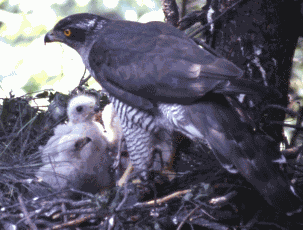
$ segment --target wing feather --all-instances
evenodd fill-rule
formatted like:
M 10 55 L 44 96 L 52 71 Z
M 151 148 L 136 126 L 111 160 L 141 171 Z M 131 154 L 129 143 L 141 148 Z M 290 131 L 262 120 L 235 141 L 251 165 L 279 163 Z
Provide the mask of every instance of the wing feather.
M 248 80 L 240 79 L 244 72 L 233 64 L 225 59 L 216 57 L 198 46 L 182 32 L 167 24 L 155 22 L 144 24 L 129 22 L 129 25 L 124 22 L 123 27 L 119 24 L 111 25 L 109 30 L 104 30 L 92 47 L 89 57 L 90 68 L 94 71 L 96 80 L 114 96 L 121 95 L 116 89 L 121 89 L 126 97 L 121 99 L 134 105 L 134 102 L 127 99 L 133 95 L 141 97 L 150 101 L 171 103 L 190 104 L 199 99 L 209 92 L 228 94 L 236 94 L 240 93 L 251 94 L 257 94 L 267 91 L 259 84 Z M 122 39 L 117 43 L 118 39 L 114 39 L 115 35 Z

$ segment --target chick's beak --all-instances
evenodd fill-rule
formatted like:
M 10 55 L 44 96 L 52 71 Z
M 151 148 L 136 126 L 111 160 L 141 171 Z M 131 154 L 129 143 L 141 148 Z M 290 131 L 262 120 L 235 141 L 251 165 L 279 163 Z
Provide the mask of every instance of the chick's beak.
M 45 35 L 44 39 L 44 43 L 46 46 L 46 43 L 57 41 L 59 40 L 56 40 L 55 36 L 52 30 L 50 31 Z
M 97 113 L 98 113 L 101 109 L 99 105 L 95 105 L 94 108 L 94 112 Z

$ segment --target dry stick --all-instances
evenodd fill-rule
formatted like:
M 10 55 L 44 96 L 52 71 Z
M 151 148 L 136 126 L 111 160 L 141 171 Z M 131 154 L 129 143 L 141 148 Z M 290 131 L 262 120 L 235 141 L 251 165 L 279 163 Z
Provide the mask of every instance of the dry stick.
M 41 179 L 37 178 L 20 179 L 13 179 L 15 178 L 10 179 L 4 178 L 5 179 L 1 179 L 1 183 L 22 183 L 27 184 L 36 183 L 40 183 L 41 181 Z M 13 171 L 14 167 L 8 167 L 3 169 L 8 170 L 11 168 Z
M 83 209 L 84 208 L 80 209 L 68 210 L 64 212 L 58 214 L 58 216 L 70 215 L 75 214 L 81 214 L 79 215 L 88 214 L 94 214 L 98 212 L 100 213 L 100 212 L 99 208 L 89 208 Z M 109 212 L 104 212 L 102 213 L 106 214 Z
M 118 186 L 121 187 L 128 181 L 130 175 L 133 170 L 133 167 L 131 163 L 129 163 L 126 170 L 125 171 L 122 176 L 117 183 Z
M 283 230 L 287 230 L 288 229 L 284 228 L 281 226 L 275 223 L 265 222 L 260 222 L 257 224 L 262 225 L 272 225 L 279 229 Z
M 193 214 L 197 209 L 202 208 L 200 207 L 204 205 L 202 204 L 198 206 L 191 211 L 183 220 L 179 225 L 177 229 L 177 230 L 181 230 L 182 227 L 187 219 L 192 215 L 193 215 Z M 216 219 L 213 217 L 203 210 L 202 209 L 203 214 L 204 212 L 205 214 L 213 219 Z
M 65 204 L 63 202 L 61 206 L 62 210 L 63 213 L 67 211 L 66 208 Z M 63 222 L 66 223 L 68 221 L 67 216 L 68 215 L 63 215 Z
M 83 79 L 82 78 L 79 84 L 78 87 L 84 85 L 91 77 L 91 76 L 90 74 L 87 78 Z
M 135 204 L 135 207 L 143 207 L 152 206 L 156 204 L 161 204 L 170 200 L 174 198 L 179 197 L 186 194 L 187 193 L 191 191 L 190 189 L 187 190 L 179 191 L 162 198 L 158 199 L 155 201 L 156 200 L 148 201 L 143 203 L 139 203 Z
M 83 85 L 91 78 L 91 74 L 86 78 L 84 78 L 86 73 L 86 69 L 85 67 L 84 73 L 81 79 L 80 80 L 80 81 L 77 87 L 73 90 L 72 90 L 71 94 L 75 93 L 77 90 L 78 89 Z
M 228 193 L 227 195 L 211 199 L 209 202 L 210 203 L 216 205 L 221 205 L 225 203 L 229 200 L 235 196 L 236 196 L 237 192 L 235 191 Z M 192 210 L 184 219 L 180 224 L 177 229 L 177 230 L 181 230 L 181 229 L 185 222 L 197 209 L 202 208 L 200 207 L 204 205 L 203 203 Z M 211 216 L 206 212 L 203 209 L 202 212 L 213 219 L 215 219 L 215 218 Z
M 80 84 L 84 81 L 85 81 L 84 78 L 87 70 L 85 67 L 84 72 L 77 87 L 76 88 L 78 88 L 78 87 L 83 85 L 84 84 Z M 90 73 L 88 77 L 88 78 L 91 77 Z M 85 83 L 86 82 L 84 82 L 84 83 Z
M 185 222 L 196 210 L 202 206 L 203 205 L 200 205 L 198 206 L 191 211 L 183 220 L 179 225 L 177 229 L 177 230 L 181 230 L 181 229 Z
M 32 222 L 27 211 L 22 198 L 22 197 L 21 193 L 18 197 L 19 202 L 23 213 L 27 222 L 27 223 L 30 227 L 33 230 L 38 230 L 36 225 Z
M 202 209 L 199 211 L 201 211 L 206 215 L 214 220 L 218 220 L 217 219 L 206 212 L 206 211 Z M 200 215 L 196 217 L 191 218 L 190 221 L 196 220 L 197 219 L 204 216 L 203 215 L 202 213 L 201 215 Z M 201 205 L 203 205 L 202 203 Z
M 217 198 L 213 198 L 208 202 L 211 204 L 218 206 L 224 204 L 229 201 L 229 200 L 237 195 L 237 192 L 235 191 L 233 191 L 229 193 L 224 196 L 216 197 Z
M 63 229 L 63 228 L 71 226 L 78 225 L 86 221 L 95 217 L 96 215 L 94 214 L 92 214 L 90 215 L 76 219 L 60 225 L 57 225 L 51 228 L 53 230 L 59 229 Z
M 22 213 L 18 214 L 2 213 L 4 214 L 0 214 L 0 218 L 1 220 L 4 219 L 18 219 L 22 218 Z
M 78 193 L 93 199 L 94 198 L 96 197 L 90 193 L 81 191 L 73 188 L 68 189 L 73 192 Z
M 126 186 L 125 184 L 123 188 L 124 188 L 124 196 L 122 200 L 118 206 L 118 207 L 114 210 L 119 211 L 124 204 L 127 200 L 129 192 Z

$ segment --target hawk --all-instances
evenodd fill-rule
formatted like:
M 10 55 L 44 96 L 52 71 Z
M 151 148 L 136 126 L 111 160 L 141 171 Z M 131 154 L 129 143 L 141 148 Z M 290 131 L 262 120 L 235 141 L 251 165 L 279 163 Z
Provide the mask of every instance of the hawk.
M 110 99 L 120 119 L 131 162 L 135 169 L 146 170 L 151 167 L 155 146 L 165 143 L 164 133 L 179 132 L 193 140 L 206 141 L 223 167 L 232 173 L 239 172 L 254 186 L 270 205 L 274 206 L 277 210 L 291 212 L 299 209 L 301 201 L 283 173 L 276 169 L 274 161 L 283 159 L 281 153 L 273 147 L 270 141 L 256 131 L 241 108 L 232 106 L 238 104 L 232 99 L 234 95 L 245 94 L 252 94 L 261 98 L 269 95 L 274 97 L 278 96 L 277 91 L 248 80 L 241 79 L 243 72 L 236 66 L 225 59 L 216 57 L 198 46 L 182 32 L 170 25 L 160 22 L 154 22 L 142 23 L 127 21 L 110 20 L 97 15 L 85 13 L 68 16 L 57 23 L 53 29 L 46 34 L 44 39 L 45 43 L 52 42 L 61 42 L 75 49 L 81 57 L 85 66 L 95 78 L 110 95 Z M 168 139 L 167 147 L 172 141 Z
M 84 191 L 95 193 L 104 188 L 114 186 L 114 175 L 111 166 L 113 161 L 108 152 L 109 144 L 103 132 L 101 124 L 93 121 L 97 102 L 95 97 L 83 94 L 85 95 L 79 95 L 71 99 L 68 105 L 67 112 L 69 120 L 67 124 L 61 124 L 56 127 L 54 131 L 54 136 L 51 137 L 45 146 L 39 148 L 44 166 L 43 165 L 35 175 L 40 177 L 53 188 L 58 190 L 71 188 L 80 189 Z

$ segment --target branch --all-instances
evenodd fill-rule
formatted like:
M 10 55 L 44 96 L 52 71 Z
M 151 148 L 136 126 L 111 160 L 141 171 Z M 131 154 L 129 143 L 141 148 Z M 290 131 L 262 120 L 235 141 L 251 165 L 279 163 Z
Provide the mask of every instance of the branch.
M 189 37 L 193 38 L 195 36 L 199 33 L 201 32 L 209 26 L 214 23 L 232 9 L 236 7 L 237 5 L 243 1 L 245 0 L 240 0 L 238 1 L 229 7 L 222 13 L 215 18 L 215 19 L 210 21 L 206 24 L 201 27 L 203 28 L 200 28 L 190 34 L 189 33 Z
M 94 214 L 90 214 L 92 215 L 89 215 L 82 217 L 76 219 L 60 225 L 57 225 L 51 228 L 52 230 L 59 229 L 63 229 L 70 226 L 78 225 L 82 223 L 95 217 L 96 215 Z
M 176 3 L 175 0 L 161 0 L 162 7 L 165 17 L 165 22 L 166 22 L 176 27 L 178 26 L 179 16 L 178 8 Z
M 27 223 L 30 227 L 31 230 L 38 230 L 37 226 L 33 223 L 29 216 L 29 214 L 24 204 L 21 193 L 18 197 L 19 202 L 23 213 L 27 222 Z
M 138 203 L 133 206 L 138 207 L 145 207 L 152 206 L 156 204 L 160 204 L 159 205 L 170 200 L 174 198 L 179 197 L 186 194 L 187 193 L 191 191 L 190 189 L 187 190 L 179 191 L 169 195 L 163 198 L 162 198 L 155 200 L 149 201 L 142 203 Z
M 237 195 L 237 192 L 235 191 L 233 191 L 229 193 L 224 196 L 213 198 L 209 201 L 209 203 L 217 206 L 221 206 L 228 202 L 230 202 L 228 201 Z

